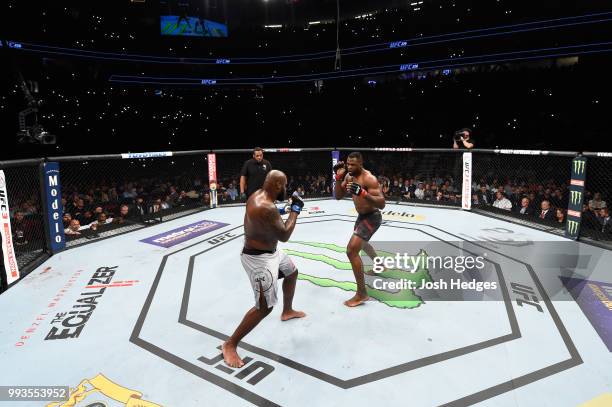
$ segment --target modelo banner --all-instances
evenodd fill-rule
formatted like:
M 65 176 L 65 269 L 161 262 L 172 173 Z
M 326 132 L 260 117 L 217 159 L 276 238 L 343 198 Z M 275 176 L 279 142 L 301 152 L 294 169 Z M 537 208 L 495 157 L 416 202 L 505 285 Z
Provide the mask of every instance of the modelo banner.
M 20 278 L 17 260 L 15 254 L 12 238 L 12 231 L 10 221 L 10 213 L 8 201 L 8 195 L 5 175 L 4 171 L 0 170 L 0 226 L 1 244 L 3 256 L 6 281 L 9 285 Z
M 52 252 L 57 253 L 65 248 L 65 239 L 63 223 L 63 207 L 61 201 L 61 193 L 59 163 L 55 162 L 49 162 L 44 164 L 44 183 L 46 198 L 46 202 L 48 218 L 48 226 L 49 240 Z
M 569 200 L 565 233 L 565 237 L 571 239 L 576 240 L 579 235 L 584 198 L 584 190 L 586 175 L 587 159 L 584 157 L 576 157 L 572 162 L 570 187 L 569 188 Z

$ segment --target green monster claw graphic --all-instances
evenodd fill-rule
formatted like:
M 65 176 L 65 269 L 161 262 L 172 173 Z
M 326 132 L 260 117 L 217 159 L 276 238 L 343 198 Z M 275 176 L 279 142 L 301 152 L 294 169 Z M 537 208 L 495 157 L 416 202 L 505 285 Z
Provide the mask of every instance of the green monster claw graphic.
M 367 290 L 370 297 L 388 306 L 403 309 L 410 309 L 418 307 L 423 301 L 413 290 L 403 289 L 396 292 L 390 292 L 374 288 L 368 284 Z M 383 279 L 408 280 L 415 281 L 416 285 L 420 286 L 422 281 L 432 281 L 427 268 L 420 268 L 413 273 L 397 269 L 387 269 L 384 273 L 373 274 L 371 265 L 364 265 L 364 273 Z M 284 252 L 288 255 L 315 261 L 338 270 L 353 270 L 348 260 L 342 261 L 322 253 L 312 253 L 284 248 Z M 301 269 L 297 279 L 307 281 L 317 286 L 325 288 L 329 287 L 356 292 L 356 283 L 351 281 L 339 281 L 329 278 L 319 277 L 303 273 Z M 345 247 L 327 243 L 298 241 L 290 241 L 289 243 L 297 244 L 344 254 L 347 251 Z M 393 257 L 393 253 L 378 251 L 378 256 Z M 417 256 L 427 256 L 426 252 L 422 250 Z M 359 255 L 366 256 L 363 250 Z

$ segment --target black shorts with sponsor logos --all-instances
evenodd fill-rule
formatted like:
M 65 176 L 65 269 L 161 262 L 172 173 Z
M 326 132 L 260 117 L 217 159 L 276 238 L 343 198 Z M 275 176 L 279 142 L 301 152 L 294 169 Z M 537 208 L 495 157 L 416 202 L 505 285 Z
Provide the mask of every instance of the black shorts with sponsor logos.
M 377 210 L 366 214 L 359 214 L 356 221 L 353 234 L 358 236 L 364 240 L 369 241 L 370 239 L 382 224 L 382 216 L 381 211 Z

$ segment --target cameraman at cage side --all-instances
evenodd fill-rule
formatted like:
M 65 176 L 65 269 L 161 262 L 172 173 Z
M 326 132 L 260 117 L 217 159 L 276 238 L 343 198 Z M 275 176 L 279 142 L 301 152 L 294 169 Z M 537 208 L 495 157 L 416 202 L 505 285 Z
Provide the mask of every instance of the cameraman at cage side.
M 474 148 L 474 139 L 471 137 L 472 133 L 471 129 L 467 128 L 463 128 L 463 129 L 456 131 L 454 135 L 453 145 L 453 149 L 470 149 Z
M 253 158 L 246 161 L 243 165 L 240 175 L 240 198 L 245 200 L 249 198 L 250 195 L 262 187 L 267 174 L 272 170 L 272 166 L 269 161 L 265 160 L 263 157 L 263 149 L 257 146 L 253 151 Z

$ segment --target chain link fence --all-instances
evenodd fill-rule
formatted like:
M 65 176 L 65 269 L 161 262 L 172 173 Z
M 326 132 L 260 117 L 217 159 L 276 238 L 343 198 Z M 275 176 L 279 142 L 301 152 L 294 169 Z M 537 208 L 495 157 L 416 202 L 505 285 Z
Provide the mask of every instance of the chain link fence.
M 288 178 L 287 190 L 289 194 L 297 191 L 303 198 L 317 198 L 330 197 L 332 192 L 331 177 L 331 149 L 265 149 L 263 153 L 263 160 L 269 162 L 272 169 L 276 169 L 284 172 Z M 219 205 L 244 202 L 246 197 L 241 195 L 240 179 L 246 162 L 253 158 L 253 150 L 215 150 L 217 165 L 217 177 L 219 182 L 218 191 L 218 201 Z
M 86 242 L 94 238 L 111 236 L 144 227 L 149 224 L 172 219 L 207 208 L 210 204 L 207 157 L 205 152 L 176 153 L 171 156 L 146 158 L 142 157 L 125 158 L 120 155 L 89 157 L 58 157 L 49 161 L 59 161 L 62 187 L 62 200 L 67 243 L 69 247 Z
M 492 214 L 557 233 L 562 234 L 565 227 L 569 197 L 569 189 L 571 174 L 571 161 L 578 153 L 528 152 L 489 150 L 478 150 L 473 153 L 472 206 L 477 212 Z
M 390 202 L 406 202 L 416 204 L 439 205 L 461 207 L 462 174 L 461 170 L 463 157 L 461 150 L 435 149 L 379 149 L 365 149 L 355 150 L 362 152 L 365 168 L 373 173 L 378 179 L 386 199 Z M 349 148 L 342 148 L 340 160 L 346 161 L 346 157 L 354 150 Z
M 45 222 L 41 197 L 41 167 L 42 159 L 36 160 L 27 160 L 8 162 L 0 162 L 0 169 L 4 175 L 4 179 L 0 180 L 6 189 L 6 198 L 8 198 L 8 206 L 11 230 L 11 236 L 16 262 L 22 276 L 28 274 L 34 264 L 47 257 L 46 246 Z M 0 244 L 0 271 L 2 282 L 0 292 L 7 287 L 4 265 L 4 252 Z
M 598 153 L 585 153 L 587 160 L 587 172 L 585 188 L 585 196 L 583 204 L 581 231 L 581 235 L 596 240 L 612 244 L 612 220 L 610 216 L 610 210 L 609 206 L 612 205 L 612 154 Z

